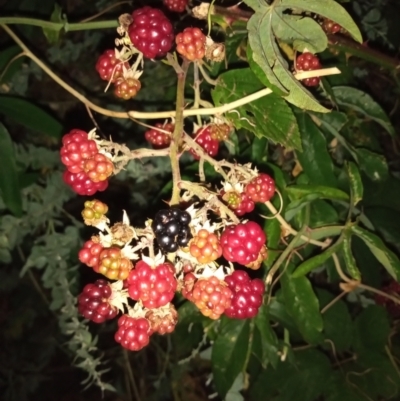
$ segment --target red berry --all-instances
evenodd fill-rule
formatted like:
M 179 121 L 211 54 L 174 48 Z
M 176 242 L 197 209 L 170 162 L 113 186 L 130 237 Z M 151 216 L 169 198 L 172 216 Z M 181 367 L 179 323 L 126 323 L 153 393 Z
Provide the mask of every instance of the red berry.
M 150 325 L 147 319 L 143 318 L 134 318 L 127 315 L 122 315 L 118 320 L 118 329 L 114 337 L 116 342 L 120 343 L 122 347 L 129 349 L 127 350 L 137 351 L 143 348 L 149 344 L 149 338 L 151 334 L 151 330 Z
M 174 276 L 174 269 L 172 265 L 167 263 L 162 264 L 153 269 L 147 264 L 144 261 L 140 260 L 129 274 L 128 279 L 128 291 L 131 298 L 137 301 L 141 300 L 144 307 L 149 308 L 149 309 L 162 307 L 173 299 L 177 286 L 177 282 Z
M 99 266 L 94 268 L 95 271 L 102 274 L 106 277 L 112 280 L 124 280 L 128 277 L 129 273 L 133 267 L 132 263 L 128 258 L 122 257 L 120 248 L 115 247 L 111 247 L 102 250 L 99 256 Z
M 232 262 L 236 262 L 242 265 L 246 265 L 256 260 L 257 260 L 259 254 L 266 241 L 266 237 L 262 229 L 257 223 L 250 221 L 239 224 L 235 226 L 228 226 L 222 234 L 220 240 L 223 250 L 223 255 L 225 259 Z
M 60 151 L 61 159 L 62 163 L 67 167 L 70 172 L 75 174 L 83 171 L 85 161 L 95 156 L 98 152 L 98 148 L 96 142 L 93 140 L 88 139 L 88 133 L 78 129 L 73 129 L 67 134 L 63 136 L 62 141 L 63 145 Z
M 94 194 L 98 191 L 104 191 L 108 186 L 108 181 L 93 182 L 87 175 L 84 171 L 74 174 L 67 170 L 63 174 L 63 181 L 67 184 L 71 186 L 74 191 L 80 195 L 85 195 L 90 196 Z
M 197 259 L 200 264 L 206 264 L 211 262 L 219 258 L 222 254 L 222 248 L 218 238 L 215 234 L 210 232 L 205 229 L 200 229 L 198 233 L 194 237 L 191 241 L 189 247 L 190 254 Z
M 129 64 L 125 62 L 125 63 L 122 62 L 115 57 L 115 50 L 106 50 L 98 59 L 96 65 L 96 69 L 100 76 L 100 78 L 106 81 L 114 82 L 123 77 L 123 64 L 128 70 Z
M 244 319 L 256 316 L 263 300 L 263 296 L 265 289 L 263 281 L 259 279 L 253 279 L 252 281 L 245 271 L 236 270 L 229 276 L 225 277 L 225 281 L 233 294 L 230 307 L 226 309 L 224 313 L 231 318 Z
M 192 293 L 192 300 L 199 309 L 203 315 L 215 320 L 218 319 L 231 304 L 232 292 L 228 287 L 224 281 L 220 281 L 217 277 L 213 276 L 203 279 L 199 279 L 194 285 Z
M 188 0 L 163 0 L 163 2 L 166 8 L 168 8 L 170 11 L 175 12 L 181 13 L 185 11 L 186 7 L 188 4 Z
M 172 47 L 174 36 L 172 25 L 168 19 L 161 10 L 146 6 L 133 12 L 132 15 L 133 21 L 129 28 L 129 35 L 132 43 L 141 53 L 142 51 L 144 57 L 152 59 L 156 57 L 163 57 Z
M 141 89 L 141 85 L 140 81 L 134 78 L 127 78 L 125 79 L 123 78 L 118 80 L 118 81 L 114 83 L 114 93 L 116 96 L 125 100 L 128 100 L 136 96 L 140 89 Z
M 271 199 L 275 192 L 275 183 L 273 179 L 267 174 L 261 173 L 247 184 L 245 188 L 245 192 L 250 199 L 254 202 L 265 203 Z
M 145 132 L 145 139 L 150 143 L 151 143 L 154 148 L 159 149 L 165 148 L 169 146 L 171 142 L 171 136 L 174 129 L 174 124 L 169 123 L 165 124 L 160 123 L 156 123 L 155 126 L 156 127 L 169 132 L 170 134 L 165 133 L 160 131 L 156 129 L 151 129 Z
M 305 52 L 298 56 L 296 60 L 296 70 L 301 71 L 309 71 L 316 70 L 322 68 L 318 57 L 309 52 Z M 307 86 L 317 86 L 320 81 L 320 77 L 314 77 L 312 78 L 307 78 L 301 81 Z
M 177 34 L 175 41 L 177 45 L 176 49 L 178 53 L 185 57 L 187 59 L 191 61 L 199 60 L 203 58 L 205 54 L 206 37 L 199 28 L 185 28 L 182 33 Z
M 89 284 L 85 286 L 82 293 L 78 297 L 78 311 L 87 319 L 91 320 L 96 323 L 102 323 L 117 316 L 118 312 L 117 308 L 114 307 L 109 304 L 109 299 L 112 294 L 112 289 L 106 280 L 98 280 L 93 284 Z
M 219 148 L 219 142 L 211 137 L 211 130 L 209 126 L 205 126 L 200 128 L 195 135 L 195 142 L 202 147 L 209 156 L 214 157 L 217 155 Z M 201 158 L 192 150 L 190 150 L 191 153 L 196 160 L 198 160 Z
M 176 310 L 172 304 L 169 304 L 167 310 L 163 309 L 153 309 L 148 311 L 145 316 L 148 321 L 149 321 L 150 325 L 152 331 L 162 335 L 173 332 L 178 320 L 178 314 Z
M 93 239 L 86 241 L 83 247 L 79 252 L 78 257 L 80 261 L 90 267 L 95 268 L 97 269 L 99 262 L 99 256 L 101 252 L 104 248 L 103 247 L 100 243 L 96 242 Z

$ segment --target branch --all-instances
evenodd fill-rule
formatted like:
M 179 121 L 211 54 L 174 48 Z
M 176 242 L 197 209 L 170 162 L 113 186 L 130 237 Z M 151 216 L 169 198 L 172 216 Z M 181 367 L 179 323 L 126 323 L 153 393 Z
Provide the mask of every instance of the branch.
M 380 52 L 370 48 L 365 45 L 356 42 L 350 38 L 342 35 L 328 35 L 328 40 L 329 46 L 333 49 L 353 55 L 362 59 L 379 65 L 390 70 L 394 70 L 397 72 L 400 68 L 400 62 L 398 59 L 390 57 Z
M 73 31 L 103 29 L 117 28 L 119 24 L 117 20 L 112 20 L 89 22 L 70 23 L 66 22 L 54 22 L 32 18 L 20 17 L 4 17 L 0 19 L 0 25 L 9 25 L 13 24 L 24 25 L 28 25 L 40 27 L 45 29 L 59 31 L 63 28 L 66 32 Z
M 37 57 L 33 54 L 30 50 L 7 25 L 0 25 L 21 48 L 26 56 L 32 60 L 57 83 L 76 98 L 89 108 L 103 115 L 111 117 L 125 119 L 129 118 L 134 119 L 164 119 L 176 117 L 176 110 L 161 112 L 141 112 L 137 111 L 119 112 L 106 109 L 96 105 L 69 85 L 57 75 Z M 261 98 L 272 93 L 272 90 L 268 88 L 264 89 L 222 106 L 198 109 L 183 110 L 183 117 L 222 114 Z M 317 70 L 304 72 L 294 75 L 298 79 L 302 79 L 306 77 L 310 77 L 337 74 L 341 72 L 336 68 L 328 68 L 330 69 Z

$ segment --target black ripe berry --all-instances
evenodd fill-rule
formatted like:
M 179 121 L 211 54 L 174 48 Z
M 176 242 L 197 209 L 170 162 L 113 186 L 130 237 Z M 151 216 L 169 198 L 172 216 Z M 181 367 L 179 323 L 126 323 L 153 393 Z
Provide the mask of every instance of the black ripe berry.
M 168 253 L 176 252 L 180 246 L 185 247 L 188 243 L 192 236 L 190 231 L 189 224 L 191 220 L 190 216 L 186 211 L 182 211 L 178 208 L 172 207 L 173 208 L 160 210 L 155 216 L 152 226 L 154 232 L 159 246 L 162 251 Z

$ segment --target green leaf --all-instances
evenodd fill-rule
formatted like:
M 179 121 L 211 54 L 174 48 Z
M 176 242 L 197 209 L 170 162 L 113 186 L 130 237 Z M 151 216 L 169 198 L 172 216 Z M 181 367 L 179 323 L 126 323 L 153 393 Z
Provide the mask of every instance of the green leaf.
M 253 59 L 259 65 L 266 75 L 267 79 L 275 87 L 284 92 L 289 92 L 285 99 L 289 102 L 303 109 L 311 110 L 321 112 L 329 112 L 326 108 L 319 104 L 310 92 L 295 78 L 293 74 L 288 68 L 288 64 L 282 55 L 275 38 L 273 30 L 273 25 L 281 22 L 282 15 L 274 5 L 268 6 L 266 2 L 249 20 L 247 26 L 249 34 L 249 43 L 253 53 Z
M 264 232 L 266 233 L 267 239 L 268 254 L 266 262 L 267 266 L 271 267 L 276 259 L 280 256 L 280 252 L 278 248 L 281 238 L 281 228 L 280 224 L 278 220 L 274 218 L 275 219 L 267 219 L 264 224 Z
M 295 322 L 304 339 L 311 344 L 318 344 L 321 340 L 321 333 L 323 329 L 323 322 L 319 307 L 319 303 L 309 280 L 305 277 L 293 278 L 289 273 L 285 272 L 282 276 L 281 280 L 282 292 L 284 298 L 285 306 Z
M 351 195 L 353 206 L 357 205 L 362 199 L 363 197 L 363 186 L 360 174 L 358 169 L 356 165 L 352 162 L 347 162 L 346 164 L 346 168 L 350 183 L 350 187 Z
M 300 184 L 296 185 L 292 185 L 286 187 L 287 192 L 296 199 L 301 198 L 306 195 L 313 194 L 317 194 L 319 199 L 332 199 L 337 200 L 348 201 L 350 197 L 346 193 L 336 188 L 321 185 L 307 184 Z
M 325 201 L 321 200 L 316 200 L 311 203 L 310 208 L 310 216 L 309 227 L 311 228 L 322 227 L 336 223 L 340 220 L 338 213 L 335 208 Z
M 311 202 L 319 198 L 318 194 L 311 193 L 302 197 L 301 199 L 290 202 L 290 204 L 286 207 L 284 217 L 285 215 L 285 220 L 290 221 L 301 212 L 301 210 L 305 207 Z
M 370 305 L 360 313 L 355 320 L 355 332 L 357 340 L 355 346 L 358 350 L 361 348 L 371 351 L 376 350 L 383 350 L 388 340 L 390 329 L 390 325 L 387 313 L 383 307 L 376 305 Z
M 355 386 L 350 384 L 346 376 L 341 372 L 337 371 L 333 371 L 328 379 L 325 384 L 325 388 L 324 390 L 325 396 L 324 400 L 329 401 L 364 401 L 367 399 L 360 395 Z
M 375 181 L 379 181 L 386 180 L 389 175 L 389 171 L 387 163 L 385 157 L 379 154 L 364 148 L 356 148 L 355 150 L 358 156 L 357 160 L 361 170 L 365 172 L 371 180 Z
M 279 4 L 280 7 L 287 9 L 299 9 L 320 15 L 337 23 L 349 33 L 354 39 L 360 43 L 362 42 L 362 36 L 360 30 L 345 9 L 333 0 L 282 0 Z
M 364 209 L 364 213 L 365 213 L 367 217 L 372 223 L 381 237 L 383 238 L 385 242 L 389 244 L 400 253 L 400 232 L 398 224 L 400 220 L 400 212 L 396 211 L 392 209 L 381 207 L 370 207 Z
M 247 54 L 247 59 L 250 67 L 252 71 L 262 84 L 266 87 L 271 88 L 275 94 L 282 96 L 283 95 L 288 93 L 284 91 L 283 91 L 278 88 L 273 86 L 262 69 L 254 60 L 253 56 L 253 52 L 250 46 L 247 46 L 246 50 Z
M 396 281 L 400 281 L 400 262 L 398 257 L 390 250 L 386 246 L 380 238 L 376 235 L 358 226 L 353 226 L 352 229 L 353 233 L 359 237 L 365 243 L 376 258 L 385 268 L 388 272 Z
M 321 26 L 312 18 L 293 15 L 287 15 L 283 14 L 280 20 L 274 18 L 272 28 L 275 35 L 281 41 L 289 44 L 293 44 L 294 50 L 302 52 L 306 49 L 312 53 L 318 53 L 324 51 L 327 47 L 328 42 L 327 37 Z
M 354 257 L 352 252 L 351 245 L 351 234 L 350 232 L 346 232 L 343 243 L 342 248 L 344 259 L 346 266 L 347 271 L 354 280 L 358 280 L 359 282 L 361 279 L 361 274 L 358 268 Z
M 33 103 L 24 99 L 6 95 L 0 95 L 0 113 L 1 113 L 12 119 L 16 122 L 30 129 L 57 139 L 60 138 L 63 130 L 62 125 L 52 116 Z
M 18 217 L 22 216 L 22 196 L 18 180 L 18 176 L 14 151 L 11 138 L 6 128 L 0 122 L 0 158 L 1 162 L 0 179 L 0 188 L 1 196 L 6 206 L 12 213 Z
M 351 316 L 345 302 L 339 299 L 322 314 L 324 325 L 324 332 L 325 338 L 331 340 L 334 344 L 336 352 L 342 352 L 350 349 L 353 337 L 353 326 Z M 317 292 L 320 302 L 321 308 L 323 308 L 336 297 L 327 291 L 320 289 Z M 328 349 L 331 350 L 331 345 L 327 345 Z
M 360 90 L 352 87 L 344 86 L 338 86 L 333 88 L 333 91 L 337 101 L 340 106 L 354 110 L 362 114 L 366 119 L 374 121 L 383 127 L 390 135 L 395 136 L 396 132 L 387 115 L 380 105 L 373 100 L 371 96 Z
M 262 348 L 262 363 L 270 363 L 275 369 L 279 360 L 279 346 L 277 337 L 275 333 L 271 327 L 268 316 L 268 308 L 264 305 L 262 305 L 258 312 L 257 316 L 255 318 L 255 323 L 256 327 L 259 331 L 261 336 Z
M 309 178 L 312 184 L 324 185 L 332 187 L 337 187 L 337 181 L 333 172 L 334 170 L 332 160 L 327 148 L 327 143 L 324 136 L 312 120 L 309 115 L 303 112 L 298 112 L 296 115 L 300 131 L 303 152 L 297 151 L 296 155 L 304 171 Z
M 292 111 L 285 101 L 274 93 L 272 93 L 238 108 L 228 114 L 229 118 L 237 129 L 244 128 L 252 132 L 259 138 L 266 138 L 275 143 L 279 143 L 288 148 L 301 149 L 300 137 L 296 119 Z M 253 72 L 249 69 L 242 69 L 238 70 L 232 70 L 222 74 L 219 78 L 217 86 L 212 92 L 212 96 L 216 106 L 225 104 L 234 101 L 261 90 L 263 87 Z
M 264 137 L 265 138 L 260 138 L 254 137 L 251 147 L 251 160 L 256 163 L 260 164 L 267 161 L 268 153 L 268 140 Z
M 398 201 L 400 198 L 400 180 L 392 176 L 390 176 L 387 180 L 383 181 L 372 181 L 366 178 L 364 180 L 365 183 L 364 188 L 364 197 L 363 204 L 370 206 L 379 206 L 392 209 L 400 212 L 400 202 Z
M 248 320 L 227 319 L 223 319 L 220 332 L 213 345 L 212 354 L 212 368 L 215 387 L 220 395 L 223 399 L 233 384 L 238 375 L 244 367 L 249 344 L 249 339 L 250 333 Z
M 322 266 L 325 262 L 327 260 L 337 251 L 342 240 L 341 236 L 336 243 L 328 248 L 320 254 L 310 258 L 300 264 L 297 268 L 292 274 L 292 278 L 298 278 L 304 276 L 314 270 Z

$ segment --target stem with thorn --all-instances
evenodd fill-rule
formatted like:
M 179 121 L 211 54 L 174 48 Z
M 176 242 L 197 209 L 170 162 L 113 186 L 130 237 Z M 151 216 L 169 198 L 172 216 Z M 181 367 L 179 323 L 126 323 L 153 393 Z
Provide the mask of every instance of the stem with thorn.
M 183 126 L 184 120 L 183 116 L 184 106 L 184 93 L 186 77 L 189 65 L 189 61 L 184 60 L 180 69 L 176 68 L 178 77 L 177 88 L 176 106 L 175 125 L 174 131 L 171 138 L 171 144 L 169 150 L 173 180 L 173 190 L 171 199 L 169 204 L 171 206 L 179 203 L 180 199 L 180 190 L 178 184 L 180 180 L 179 153 L 182 141 Z

